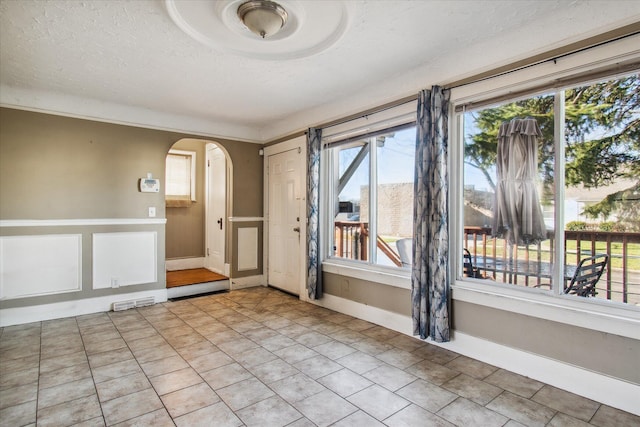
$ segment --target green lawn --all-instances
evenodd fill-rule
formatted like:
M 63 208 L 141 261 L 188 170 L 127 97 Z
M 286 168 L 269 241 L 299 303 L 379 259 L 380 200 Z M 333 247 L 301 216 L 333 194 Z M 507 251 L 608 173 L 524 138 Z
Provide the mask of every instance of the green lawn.
M 627 246 L 627 269 L 630 270 L 640 271 L 640 244 L 629 243 Z M 622 243 L 611 243 L 611 251 L 610 255 L 612 268 L 622 268 Z M 567 240 L 565 250 L 567 253 L 567 263 L 575 265 L 577 262 L 576 252 L 578 243 L 574 240 Z M 541 244 L 541 251 L 540 256 L 542 261 L 550 262 L 550 248 L 549 241 L 546 241 Z M 582 258 L 590 255 L 591 251 L 591 243 L 583 241 L 581 243 Z M 503 240 L 496 241 L 496 255 L 499 259 L 504 253 Z M 595 253 L 607 253 L 606 242 L 596 242 Z M 518 247 L 517 259 L 525 259 L 526 255 L 526 250 L 522 247 Z M 538 255 L 534 246 L 531 246 L 529 252 L 530 259 L 537 259 Z M 488 244 L 487 251 L 488 255 L 492 254 L 491 240 L 488 240 Z M 481 242 L 478 242 L 478 252 L 481 253 Z
M 640 244 L 630 242 L 627 246 L 627 269 L 630 270 L 640 271 Z M 611 251 L 610 255 L 612 268 L 622 268 L 622 243 L 611 243 Z M 567 258 L 568 264 L 577 264 L 576 259 L 577 242 L 574 240 L 567 240 L 565 250 L 567 253 Z M 546 241 L 541 244 L 541 261 L 550 262 L 550 248 L 549 241 Z M 582 258 L 589 255 L 591 249 L 591 242 L 581 241 Z M 496 257 L 502 257 L 504 253 L 503 240 L 496 241 Z M 607 253 L 606 242 L 596 242 L 595 253 Z M 395 249 L 393 244 L 399 238 L 388 236 L 383 236 L 383 239 Z M 524 248 L 518 247 L 518 259 L 525 259 L 526 252 Z M 532 245 L 529 252 L 529 257 L 537 257 L 536 249 Z M 488 245 L 487 249 L 489 256 L 491 253 L 491 240 L 486 241 Z M 478 252 L 481 253 L 481 243 L 479 240 L 478 245 Z
M 627 268 L 630 270 L 640 270 L 640 244 L 629 243 L 627 246 Z M 622 255 L 623 243 L 611 243 L 611 251 L 610 255 L 611 259 L 611 266 L 614 268 L 622 268 Z M 607 253 L 607 247 L 606 242 L 595 242 L 595 253 Z M 566 251 L 571 252 L 575 254 L 577 247 L 576 241 L 572 240 L 568 240 L 566 243 Z M 591 243 L 582 241 L 581 244 L 581 248 L 582 252 L 587 251 L 591 252 Z

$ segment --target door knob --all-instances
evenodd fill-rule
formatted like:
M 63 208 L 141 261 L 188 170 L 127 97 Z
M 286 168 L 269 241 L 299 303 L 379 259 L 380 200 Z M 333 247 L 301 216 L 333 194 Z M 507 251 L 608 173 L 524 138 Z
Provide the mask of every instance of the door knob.
M 218 221 L 217 219 L 217 222 L 219 225 L 221 231 L 223 227 L 223 220 L 221 217 Z
M 293 230 L 294 231 L 299 233 L 300 231 L 300 227 L 294 227 Z

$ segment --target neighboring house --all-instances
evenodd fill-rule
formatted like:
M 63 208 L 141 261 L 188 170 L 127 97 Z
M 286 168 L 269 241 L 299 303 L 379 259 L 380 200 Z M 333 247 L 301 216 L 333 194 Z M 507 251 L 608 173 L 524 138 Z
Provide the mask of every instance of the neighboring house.
M 413 233 L 413 212 L 404 208 L 413 205 L 413 183 L 396 183 L 394 184 L 380 184 L 378 187 L 378 216 L 384 220 L 379 221 L 378 230 L 378 234 L 382 236 L 396 238 L 411 237 Z M 362 218 L 368 218 L 369 208 L 368 187 L 361 188 L 361 201 L 360 210 Z
M 566 223 L 573 221 L 583 221 L 589 223 L 593 223 L 607 221 L 618 221 L 619 217 L 617 212 L 614 211 L 610 217 L 606 218 L 592 218 L 584 214 L 584 209 L 600 202 L 607 196 L 633 187 L 638 182 L 630 179 L 619 179 L 615 184 L 596 188 L 572 187 L 568 187 L 565 191 L 565 199 L 571 202 L 572 208 L 565 213 L 565 217 Z M 638 200 L 629 200 L 627 207 L 631 207 L 632 204 L 638 203 Z

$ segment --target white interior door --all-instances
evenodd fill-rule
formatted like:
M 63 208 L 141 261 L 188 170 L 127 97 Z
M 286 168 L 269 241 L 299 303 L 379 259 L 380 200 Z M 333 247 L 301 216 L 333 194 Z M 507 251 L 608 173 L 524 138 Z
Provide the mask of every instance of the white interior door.
M 228 274 L 225 270 L 225 248 L 226 208 L 227 204 L 226 191 L 227 186 L 226 179 L 226 160 L 224 152 L 214 144 L 207 144 L 207 176 L 206 239 L 205 266 L 206 268 L 221 274 Z
M 300 270 L 301 229 L 304 225 L 300 210 L 302 198 L 301 193 L 301 155 L 298 149 L 295 149 L 268 156 L 268 284 L 299 296 L 301 287 Z

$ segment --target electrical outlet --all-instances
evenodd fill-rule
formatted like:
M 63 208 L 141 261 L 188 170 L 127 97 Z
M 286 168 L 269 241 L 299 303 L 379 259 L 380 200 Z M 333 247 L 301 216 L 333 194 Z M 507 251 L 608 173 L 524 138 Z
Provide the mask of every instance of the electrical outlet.
M 148 210 L 148 217 L 156 217 L 156 208 L 154 207 L 149 207 Z
M 349 282 L 349 280 L 345 279 L 343 279 L 341 285 L 341 291 L 343 295 L 348 295 L 350 291 Z

